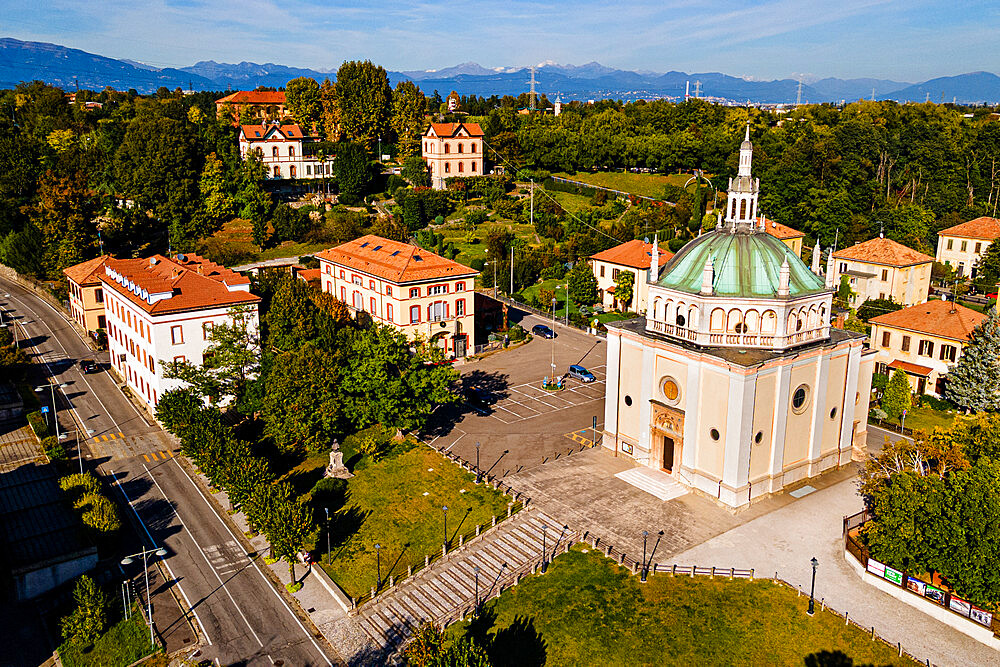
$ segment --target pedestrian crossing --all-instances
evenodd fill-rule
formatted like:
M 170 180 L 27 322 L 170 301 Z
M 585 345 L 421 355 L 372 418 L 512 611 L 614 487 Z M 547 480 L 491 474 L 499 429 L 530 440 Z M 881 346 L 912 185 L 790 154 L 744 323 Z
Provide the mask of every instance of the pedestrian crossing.
M 112 432 L 104 435 L 92 436 L 95 443 L 107 442 L 110 440 L 122 439 L 122 440 L 126 439 L 123 433 L 119 431 L 118 433 Z
M 165 461 L 169 458 L 173 458 L 174 456 L 173 452 L 167 451 L 162 451 L 158 452 L 151 452 L 147 454 L 142 454 L 143 458 L 146 462 Z

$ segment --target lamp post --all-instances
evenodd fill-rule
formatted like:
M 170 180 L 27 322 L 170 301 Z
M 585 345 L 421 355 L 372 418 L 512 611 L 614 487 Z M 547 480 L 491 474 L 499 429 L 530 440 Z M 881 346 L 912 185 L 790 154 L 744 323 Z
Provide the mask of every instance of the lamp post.
M 546 570 L 547 553 L 546 542 L 546 537 L 547 525 L 543 524 L 542 527 L 542 558 L 541 571 L 544 573 Z
M 641 582 L 645 583 L 647 578 L 646 565 L 646 553 L 647 545 L 648 531 L 644 530 L 642 531 L 643 541 L 643 558 L 641 572 Z
M 564 324 L 568 327 L 568 320 L 569 306 L 570 300 L 568 292 L 568 282 L 564 285 L 565 293 L 565 319 Z
M 56 407 L 54 390 L 56 387 L 63 388 L 69 386 L 65 383 L 49 383 L 47 384 L 38 386 L 34 389 L 36 393 L 43 393 L 45 388 L 50 388 L 51 392 L 53 420 L 55 432 L 55 436 L 59 438 L 59 428 L 57 416 L 57 409 Z
M 328 507 L 325 507 L 326 520 L 327 528 L 326 532 L 327 534 L 327 559 L 328 565 L 331 561 L 330 560 L 330 518 L 329 511 Z
M 475 584 L 475 612 L 478 617 L 479 611 L 479 605 L 478 582 L 478 578 L 480 570 L 479 565 L 474 566 Z
M 380 590 L 381 586 L 380 560 L 380 551 L 381 545 L 377 543 L 374 546 L 376 551 L 377 561 L 377 584 L 376 591 Z
M 551 345 L 550 362 L 552 383 L 555 384 L 556 366 L 554 362 L 555 333 L 553 330 L 553 336 L 551 340 Z M 555 323 L 555 313 L 556 299 L 554 296 L 552 300 L 553 324 Z
M 447 552 L 448 544 L 447 517 L 447 516 L 448 507 L 446 505 L 442 507 L 444 523 L 444 548 Z
M 141 556 L 143 560 L 143 567 L 145 578 L 148 623 L 150 630 L 150 645 L 154 645 L 153 622 L 151 608 L 151 599 L 149 593 L 148 568 L 147 565 L 147 555 L 152 554 L 161 557 L 166 556 L 167 552 L 163 547 L 153 550 L 144 550 L 138 553 L 127 556 L 121 560 L 121 565 L 130 565 L 136 557 Z
M 477 441 L 475 444 L 476 450 L 476 466 L 477 470 L 476 481 L 478 484 L 481 480 L 480 455 L 481 443 Z
M 809 616 L 814 614 L 814 599 L 815 585 L 816 573 L 818 565 L 818 561 L 814 556 L 811 560 L 812 570 L 812 579 L 809 604 L 807 612 Z
M 80 474 L 83 475 L 83 469 L 81 449 L 80 429 L 71 429 L 71 431 L 75 433 L 76 438 L 77 452 L 79 464 Z M 86 432 L 88 436 L 93 435 L 96 430 L 87 428 Z M 60 440 L 68 436 L 68 432 L 58 436 Z

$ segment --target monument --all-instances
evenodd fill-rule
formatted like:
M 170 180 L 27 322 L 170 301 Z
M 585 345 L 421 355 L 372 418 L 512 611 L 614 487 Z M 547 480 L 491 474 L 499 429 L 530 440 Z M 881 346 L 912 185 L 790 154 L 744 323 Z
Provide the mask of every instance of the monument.
M 347 479 L 353 477 L 353 475 L 346 466 L 343 461 L 343 455 L 339 448 L 339 442 L 335 439 L 333 442 L 330 454 L 330 462 L 325 471 L 325 477 L 330 477 L 343 479 Z

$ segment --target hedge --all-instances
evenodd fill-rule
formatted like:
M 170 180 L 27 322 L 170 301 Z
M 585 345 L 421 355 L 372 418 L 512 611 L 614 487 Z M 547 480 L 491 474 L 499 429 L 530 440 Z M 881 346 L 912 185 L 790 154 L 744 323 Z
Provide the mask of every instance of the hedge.
M 27 419 L 35 435 L 42 438 L 50 434 L 48 422 L 40 411 L 36 411 L 28 414 Z
M 548 177 L 543 183 L 543 189 L 551 191 L 556 191 L 592 197 L 598 192 L 597 188 L 588 187 L 562 181 L 558 181 Z

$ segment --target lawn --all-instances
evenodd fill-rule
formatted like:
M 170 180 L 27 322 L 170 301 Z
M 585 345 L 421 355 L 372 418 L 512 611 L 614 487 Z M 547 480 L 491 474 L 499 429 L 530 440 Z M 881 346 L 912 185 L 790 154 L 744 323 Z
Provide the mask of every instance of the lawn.
M 904 424 L 907 427 L 916 430 L 920 429 L 925 431 L 929 434 L 935 427 L 949 428 L 959 413 L 954 411 L 950 412 L 933 409 L 927 406 L 921 407 L 912 407 L 908 409 Z
M 659 199 L 663 197 L 663 189 L 667 184 L 682 187 L 692 177 L 687 174 L 674 174 L 668 175 L 625 172 L 617 172 L 580 173 L 575 174 L 557 173 L 553 175 L 628 193 Z
M 454 261 L 467 265 L 473 260 L 478 258 L 485 259 L 487 247 L 485 243 L 487 230 L 495 224 L 499 224 L 513 232 L 516 238 L 531 246 L 537 245 L 537 236 L 531 224 L 520 224 L 508 221 L 501 221 L 495 216 L 474 231 L 474 235 L 478 242 L 470 243 L 465 240 L 469 232 L 463 225 L 443 226 L 434 230 L 443 235 L 446 243 L 453 243 L 459 252 Z
M 73 645 L 65 644 L 59 648 L 59 656 L 64 667 L 124 667 L 153 652 L 149 642 L 149 631 L 140 613 L 134 612 L 128 620 L 121 619 L 105 633 L 89 650 L 85 651 Z
M 552 198 L 565 210 L 569 212 L 574 213 L 584 209 L 591 208 L 591 197 L 558 191 L 551 191 L 545 190 L 545 195 L 535 195 L 542 197 L 546 195 Z
M 475 484 L 475 477 L 426 445 L 419 445 L 378 462 L 355 467 L 355 476 L 348 480 L 346 505 L 336 516 L 342 527 L 333 532 L 350 533 L 346 541 L 332 551 L 332 563 L 324 563 L 324 568 L 349 596 L 358 598 L 376 584 L 377 570 L 376 543 L 381 545 L 381 573 L 384 580 L 393 574 L 397 579 L 406 575 L 408 565 L 423 566 L 425 554 L 439 554 L 444 540 L 444 514 L 441 506 L 448 506 L 447 525 L 449 540 L 457 542 L 458 536 L 474 530 L 477 523 L 489 528 L 493 515 L 506 516 L 508 498 L 488 486 Z
M 553 560 L 547 574 L 531 576 L 486 605 L 479 619 L 456 624 L 447 631 L 451 640 L 469 633 L 487 646 L 495 665 L 681 665 L 848 665 L 846 660 L 835 661 L 828 653 L 839 652 L 853 659 L 854 664 L 901 665 L 917 664 L 896 656 L 895 648 L 871 640 L 870 635 L 819 609 L 812 618 L 806 614 L 807 598 L 769 581 L 728 580 L 651 575 L 646 584 L 598 553 L 578 548 Z

